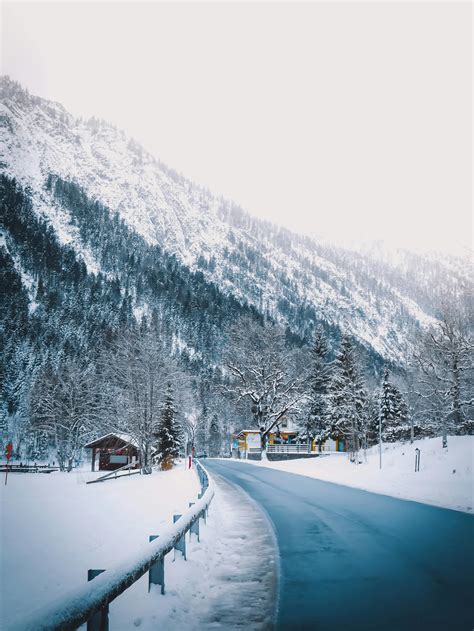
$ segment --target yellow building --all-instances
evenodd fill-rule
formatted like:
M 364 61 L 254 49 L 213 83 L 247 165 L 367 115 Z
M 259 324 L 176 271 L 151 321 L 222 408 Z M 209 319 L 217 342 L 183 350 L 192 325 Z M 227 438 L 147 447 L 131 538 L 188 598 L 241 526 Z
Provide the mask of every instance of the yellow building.
M 305 439 L 300 439 L 298 431 L 286 429 L 272 431 L 268 434 L 267 451 L 267 455 L 269 459 L 273 459 L 280 455 L 290 455 L 293 457 L 306 457 L 324 452 L 345 451 L 345 439 L 327 440 L 320 445 L 317 440 L 312 440 L 309 444 Z M 261 431 L 254 429 L 244 429 L 232 437 L 232 457 L 239 459 L 251 459 L 260 460 L 262 451 Z
M 245 459 L 260 459 L 262 450 L 261 441 L 261 434 L 259 430 L 251 429 L 240 430 L 240 432 L 233 436 L 232 453 L 233 457 Z

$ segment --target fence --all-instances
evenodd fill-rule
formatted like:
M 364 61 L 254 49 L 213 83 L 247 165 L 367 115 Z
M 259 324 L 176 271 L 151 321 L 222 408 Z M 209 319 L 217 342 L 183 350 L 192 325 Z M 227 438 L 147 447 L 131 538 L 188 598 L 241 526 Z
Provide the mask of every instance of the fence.
M 98 478 L 88 481 L 87 484 L 91 484 L 101 482 L 112 479 L 117 479 L 122 477 L 142 473 L 139 469 L 132 471 L 132 469 L 136 469 L 136 463 L 129 463 L 110 472 Z M 120 473 L 125 471 L 129 471 L 126 473 Z
M 0 465 L 0 472 L 6 472 L 7 468 L 9 473 L 50 473 L 59 470 L 59 467 L 46 465 L 35 465 L 37 464 L 29 465 L 18 465 L 12 464 L 6 465 Z
M 274 445 L 267 445 L 267 453 L 291 453 L 289 454 L 298 453 L 311 453 L 311 444 L 278 444 Z
M 158 536 L 150 535 L 150 542 L 132 557 L 120 564 L 107 570 L 89 570 L 89 582 L 82 587 L 71 592 L 49 606 L 39 609 L 26 618 L 20 619 L 7 628 L 11 631 L 72 631 L 87 622 L 88 631 L 99 629 L 108 629 L 108 604 L 150 570 L 149 583 L 160 583 L 164 594 L 164 556 L 174 548 L 182 551 L 185 557 L 185 536 L 188 531 L 199 533 L 199 519 L 205 516 L 214 495 L 214 488 L 204 468 L 196 461 L 196 466 L 201 485 L 201 490 L 195 503 L 190 503 L 190 509 L 183 515 L 175 515 L 173 525 L 166 529 Z

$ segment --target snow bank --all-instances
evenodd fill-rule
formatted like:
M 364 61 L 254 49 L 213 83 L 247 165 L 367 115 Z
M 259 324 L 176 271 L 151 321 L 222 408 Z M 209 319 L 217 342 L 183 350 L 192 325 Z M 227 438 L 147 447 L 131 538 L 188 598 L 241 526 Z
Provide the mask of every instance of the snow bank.
M 5 606 L 2 621 L 7 624 L 15 618 L 46 605 L 87 581 L 87 569 L 92 568 L 110 568 L 132 555 L 138 555 L 151 534 L 159 534 L 172 524 L 172 514 L 185 512 L 200 490 L 199 481 L 194 471 L 186 471 L 183 464 L 169 472 L 157 472 L 150 476 L 133 476 L 86 486 L 86 481 L 101 474 L 82 471 L 69 473 L 35 474 L 10 474 L 7 487 L 1 486 L 2 513 L 0 575 Z
M 166 595 L 161 597 L 158 585 L 149 595 L 147 591 L 146 576 L 117 598 L 110 606 L 110 628 L 116 631 L 125 631 L 137 627 L 142 631 L 154 631 L 161 629 L 168 631 L 204 631 L 218 629 L 226 630 L 247 628 L 253 631 L 265 631 L 274 627 L 278 597 L 278 550 L 271 527 L 266 517 L 248 496 L 239 489 L 235 489 L 217 477 L 214 496 L 206 523 L 201 527 L 199 544 L 194 534 L 187 541 L 187 562 L 177 554 L 174 563 L 172 552 L 166 559 L 165 573 Z
M 412 444 L 406 443 L 385 444 L 383 448 L 382 469 L 379 469 L 378 445 L 367 451 L 366 461 L 361 453 L 362 464 L 356 465 L 350 463 L 346 454 L 333 453 L 319 458 L 284 461 L 246 461 L 253 465 L 268 467 L 383 494 L 466 512 L 473 512 L 474 498 L 473 466 L 474 462 L 474 436 L 453 436 L 448 438 L 448 448 L 443 450 L 441 437 L 418 440 Z M 421 453 L 420 472 L 415 472 L 415 448 L 419 448 Z
M 158 472 L 150 476 L 134 476 L 86 486 L 86 481 L 101 474 L 86 472 L 39 474 L 12 474 L 0 492 L 2 501 L 0 579 L 3 593 L 2 620 L 5 629 L 13 629 L 17 620 L 34 620 L 30 629 L 41 629 L 41 623 L 51 623 L 54 601 L 63 601 L 72 593 L 79 597 L 96 598 L 125 572 L 150 555 L 151 550 L 173 535 L 172 514 L 187 512 L 189 500 L 196 502 L 193 511 L 199 510 L 196 497 L 200 489 L 196 472 L 185 470 L 184 463 L 168 472 Z M 247 621 L 255 631 L 272 627 L 277 599 L 277 556 L 272 531 L 266 519 L 243 492 L 237 493 L 219 480 L 206 524 L 201 520 L 199 543 L 195 534 L 186 536 L 187 560 L 172 552 L 165 557 L 165 596 L 161 595 L 159 586 L 153 586 L 149 594 L 147 573 L 110 604 L 110 626 L 117 631 L 138 627 L 145 631 L 163 628 L 167 630 L 233 628 Z M 105 573 L 87 583 L 88 568 L 108 569 Z M 48 620 L 36 620 L 36 610 L 42 610 Z M 160 535 L 158 541 L 147 543 L 150 534 Z

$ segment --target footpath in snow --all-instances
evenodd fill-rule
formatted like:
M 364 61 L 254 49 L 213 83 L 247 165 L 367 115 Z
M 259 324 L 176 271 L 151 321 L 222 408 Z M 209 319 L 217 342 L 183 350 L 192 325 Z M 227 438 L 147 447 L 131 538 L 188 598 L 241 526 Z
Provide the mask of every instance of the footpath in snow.
M 443 450 L 441 437 L 418 440 L 412 444 L 406 443 L 384 444 L 382 456 L 382 469 L 379 468 L 379 455 L 378 446 L 373 447 L 367 451 L 366 457 L 360 452 L 361 465 L 351 464 L 346 453 L 334 453 L 317 458 L 280 461 L 246 461 L 254 466 L 264 466 L 378 493 L 466 512 L 473 512 L 474 502 L 474 436 L 450 436 L 448 440 L 448 448 Z M 420 471 L 415 473 L 415 448 L 420 448 Z
M 88 568 L 107 568 L 119 563 L 123 557 L 134 553 L 148 538 L 171 524 L 173 513 L 184 513 L 200 489 L 197 475 L 180 464 L 170 472 L 157 472 L 150 476 L 134 476 L 86 486 L 86 481 L 99 475 L 86 471 L 46 474 L 10 474 L 7 487 L 1 489 L 2 514 L 0 522 L 0 582 L 2 586 L 2 628 L 8 629 L 11 622 L 47 604 L 85 582 Z M 148 594 L 148 575 L 144 576 L 110 605 L 110 627 L 117 630 L 136 628 L 148 630 L 165 627 L 168 631 L 187 629 L 242 628 L 250 623 L 253 629 L 268 629 L 275 614 L 278 566 L 271 528 L 263 515 L 243 493 L 237 493 L 219 479 L 206 524 L 201 521 L 200 543 L 194 535 L 187 535 L 187 560 L 172 552 L 165 557 L 166 594 L 162 596 L 157 586 Z

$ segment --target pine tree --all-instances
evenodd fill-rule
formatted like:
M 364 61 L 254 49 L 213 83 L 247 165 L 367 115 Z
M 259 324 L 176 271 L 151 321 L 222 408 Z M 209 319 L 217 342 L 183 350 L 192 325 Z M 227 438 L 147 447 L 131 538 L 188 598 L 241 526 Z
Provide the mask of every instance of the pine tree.
M 389 437 L 391 437 L 393 428 L 397 420 L 395 396 L 394 395 L 394 390 L 388 380 L 388 371 L 386 370 L 383 377 L 380 401 L 380 419 L 382 430 L 382 437 L 384 441 L 392 442 Z
M 8 436 L 8 418 L 6 406 L 4 404 L 0 404 L 0 444 L 6 444 Z
M 309 413 L 302 428 L 309 438 L 316 438 L 320 444 L 329 436 L 330 428 L 328 416 L 327 403 L 329 372 L 328 361 L 329 347 L 322 326 L 316 330 L 312 352 L 312 363 L 310 379 L 310 390 L 309 394 L 310 404 Z
M 408 413 L 407 407 L 402 395 L 397 387 L 389 381 L 389 375 L 387 369 L 384 373 L 380 398 L 380 416 L 382 428 L 382 437 L 384 442 L 394 442 L 407 437 L 405 435 L 409 429 L 406 424 Z
M 174 464 L 174 460 L 178 457 L 181 443 L 181 433 L 179 425 L 176 418 L 176 411 L 174 405 L 174 400 L 171 383 L 168 383 L 165 398 L 160 424 L 158 429 L 157 436 L 159 447 L 159 458 L 162 470 L 170 470 Z
M 343 336 L 339 352 L 334 363 L 328 398 L 329 410 L 331 417 L 331 434 L 334 439 L 342 436 L 347 440 L 353 461 L 358 462 L 358 453 L 361 441 L 366 432 L 366 418 L 365 409 L 367 397 L 363 381 L 358 368 L 354 349 L 351 340 L 348 336 Z
M 205 405 L 201 414 L 198 420 L 196 431 L 196 446 L 197 454 L 207 454 L 209 447 L 209 427 L 207 407 Z
M 222 435 L 217 415 L 213 414 L 210 424 L 209 429 L 209 455 L 212 457 L 218 457 L 221 451 Z

